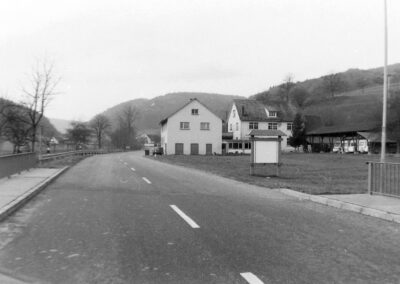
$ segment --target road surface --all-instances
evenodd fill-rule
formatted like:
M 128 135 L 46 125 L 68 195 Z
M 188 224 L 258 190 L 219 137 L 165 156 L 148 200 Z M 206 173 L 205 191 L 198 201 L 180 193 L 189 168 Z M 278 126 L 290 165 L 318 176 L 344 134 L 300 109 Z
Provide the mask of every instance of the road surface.
M 0 271 L 28 282 L 47 283 L 253 283 L 398 283 L 400 276 L 400 225 L 306 201 L 299 201 L 276 191 L 245 184 L 206 173 L 162 163 L 142 157 L 142 152 L 132 152 L 89 157 L 70 169 L 16 214 L 0 225 Z

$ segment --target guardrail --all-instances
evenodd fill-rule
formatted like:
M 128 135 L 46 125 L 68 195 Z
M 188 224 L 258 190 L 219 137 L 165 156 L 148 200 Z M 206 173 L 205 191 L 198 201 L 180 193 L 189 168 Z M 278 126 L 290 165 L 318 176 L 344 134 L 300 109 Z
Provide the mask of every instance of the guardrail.
M 368 194 L 379 194 L 383 195 L 396 197 L 400 197 L 400 163 L 390 163 L 372 162 L 368 162 Z
M 117 152 L 119 150 L 78 150 L 74 151 L 71 151 L 59 153 L 42 155 L 39 159 L 40 162 L 44 162 L 61 158 L 63 158 L 71 156 L 79 156 L 96 155 L 109 153 L 113 152 Z
M 22 171 L 27 170 L 35 166 L 38 160 L 37 155 L 36 153 L 25 153 L 21 154 L 17 154 L 2 156 L 0 156 L 0 178 L 9 177 L 14 174 L 19 173 Z

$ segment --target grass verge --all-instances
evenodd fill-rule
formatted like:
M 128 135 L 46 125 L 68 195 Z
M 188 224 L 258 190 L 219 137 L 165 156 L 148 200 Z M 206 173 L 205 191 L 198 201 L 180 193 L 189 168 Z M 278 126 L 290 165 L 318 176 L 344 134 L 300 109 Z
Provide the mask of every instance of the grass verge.
M 363 193 L 367 192 L 367 182 L 368 170 L 366 162 L 379 160 L 379 155 L 373 155 L 333 154 L 311 153 L 307 154 L 301 153 L 283 153 L 282 160 L 281 173 L 279 177 L 265 177 L 265 174 L 275 173 L 275 169 L 271 166 L 259 167 L 256 170 L 257 176 L 250 176 L 250 156 L 190 156 L 178 155 L 150 157 L 149 158 L 163 162 L 169 163 L 201 170 L 243 182 L 269 188 L 288 188 L 302 192 L 313 194 L 340 194 Z M 387 162 L 400 162 L 400 158 L 388 157 Z

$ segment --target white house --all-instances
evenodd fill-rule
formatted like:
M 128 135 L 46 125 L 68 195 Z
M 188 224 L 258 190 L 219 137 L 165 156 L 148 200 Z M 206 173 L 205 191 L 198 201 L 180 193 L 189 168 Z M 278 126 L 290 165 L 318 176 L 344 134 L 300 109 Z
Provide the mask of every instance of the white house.
M 163 147 L 164 153 L 168 155 L 173 154 L 196 155 L 210 155 L 214 153 L 221 154 L 222 138 L 222 120 L 196 99 L 191 99 L 188 103 L 160 122 L 161 128 L 161 146 Z
M 245 99 L 239 99 L 233 101 L 228 120 L 228 132 L 232 134 L 232 139 L 228 140 L 224 140 L 224 150 L 229 153 L 244 153 L 249 154 L 251 151 L 251 145 L 249 141 L 249 133 L 253 130 L 281 130 L 286 136 L 281 137 L 283 138 L 281 146 L 283 151 L 295 150 L 287 143 L 287 139 L 292 136 L 293 119 L 292 115 L 288 109 L 278 105 L 272 104 L 265 105 L 257 100 Z

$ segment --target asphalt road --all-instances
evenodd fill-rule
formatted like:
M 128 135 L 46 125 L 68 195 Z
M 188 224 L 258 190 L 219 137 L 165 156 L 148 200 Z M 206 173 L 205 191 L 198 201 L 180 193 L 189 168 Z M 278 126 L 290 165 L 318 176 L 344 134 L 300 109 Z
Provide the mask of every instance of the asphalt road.
M 87 158 L 69 170 L 16 214 L 0 225 L 0 271 L 31 282 L 46 283 L 398 283 L 400 276 L 400 225 L 305 201 L 299 201 L 275 191 L 241 183 L 194 170 L 170 165 L 144 158 L 141 152 L 106 155 Z

